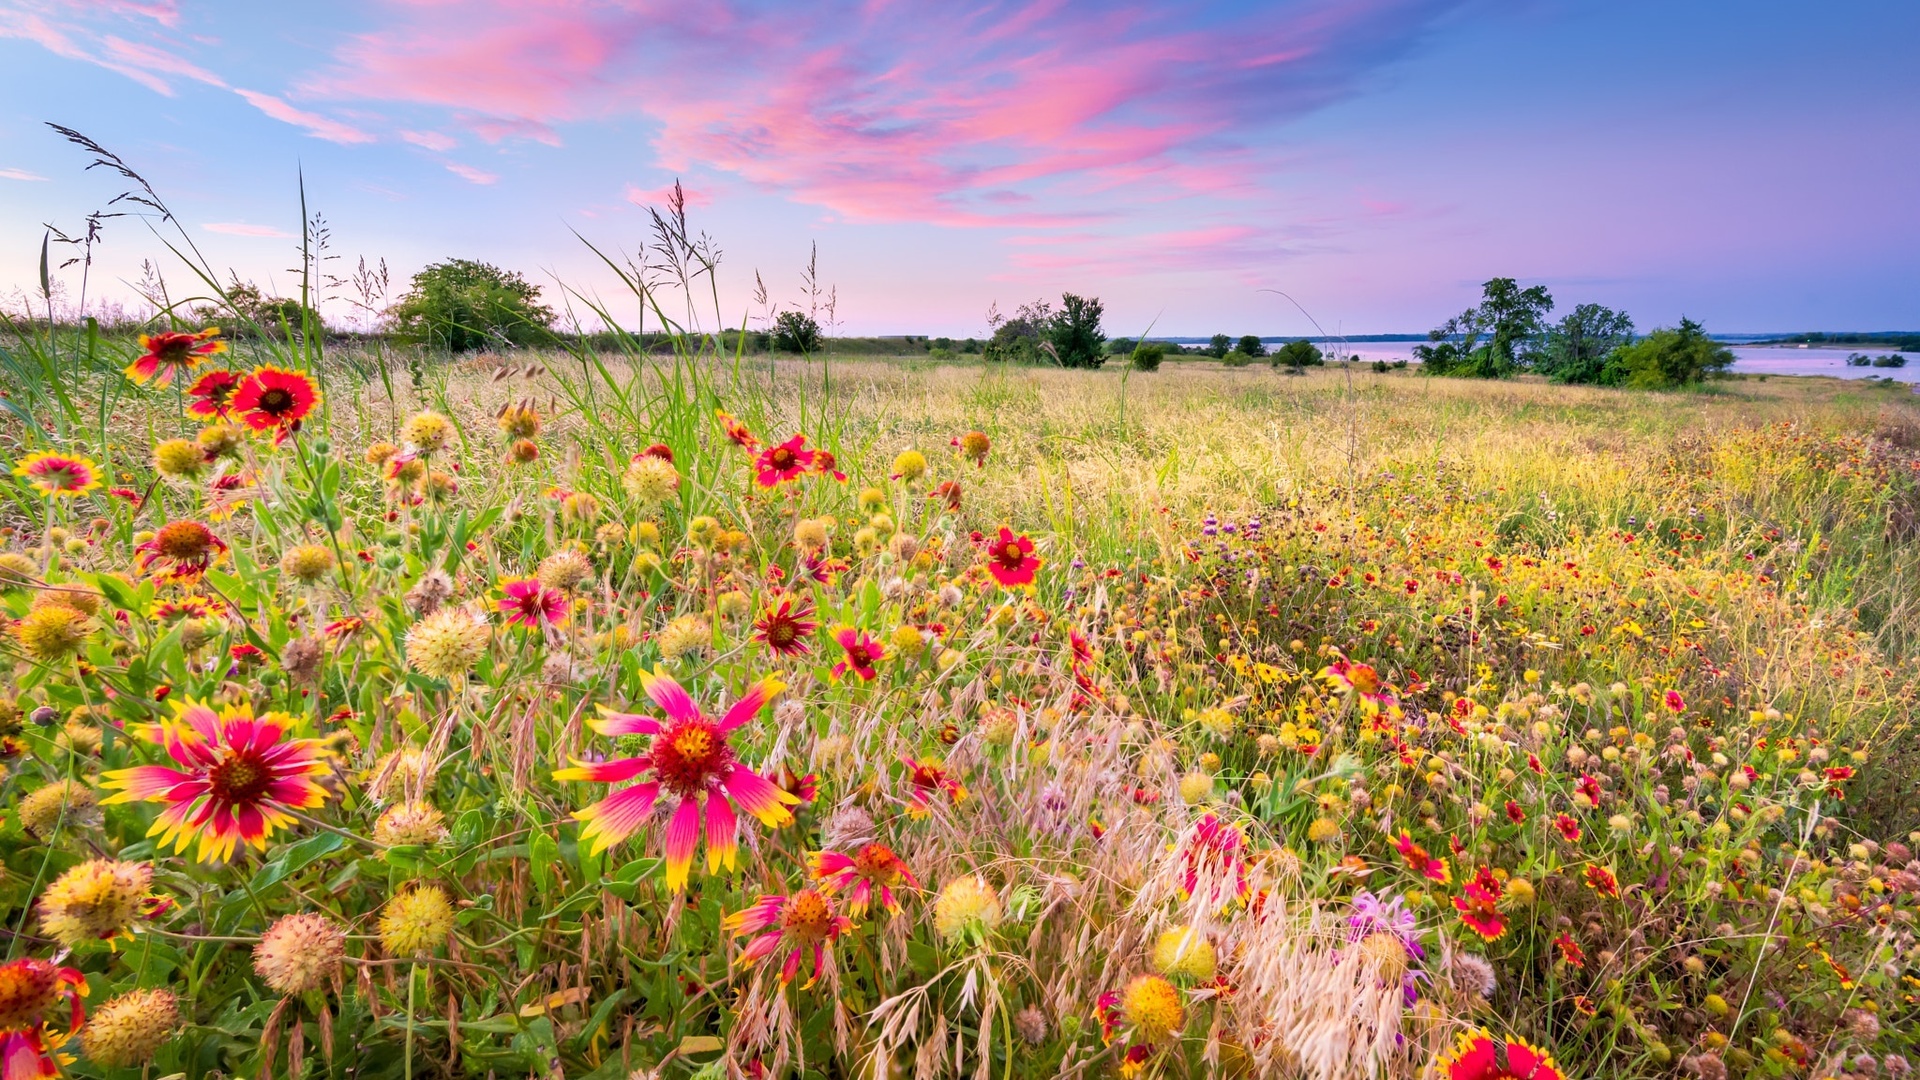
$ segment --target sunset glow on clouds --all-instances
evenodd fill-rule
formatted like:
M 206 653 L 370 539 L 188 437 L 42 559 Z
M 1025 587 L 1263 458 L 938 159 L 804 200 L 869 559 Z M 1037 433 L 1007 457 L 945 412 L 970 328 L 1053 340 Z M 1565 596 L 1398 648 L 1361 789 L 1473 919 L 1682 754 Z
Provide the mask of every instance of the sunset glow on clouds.
M 77 222 L 97 190 L 25 179 L 71 176 L 82 163 L 37 121 L 72 125 L 113 148 L 201 221 L 287 221 L 283 226 L 207 226 L 233 242 L 215 247 L 243 278 L 284 274 L 290 176 L 297 167 L 350 255 L 385 256 L 403 273 L 437 257 L 476 256 L 593 290 L 608 286 L 569 229 L 616 249 L 644 240 L 644 212 L 681 178 L 696 219 L 725 249 L 730 305 L 758 270 L 785 282 L 816 240 L 851 331 L 979 333 L 985 306 L 1071 289 L 1107 297 L 1112 323 L 1183 333 L 1302 330 L 1260 287 L 1284 288 L 1351 331 L 1419 330 L 1465 304 L 1477 281 L 1500 273 L 1548 281 L 1561 296 L 1629 306 L 1644 324 L 1698 313 L 1734 329 L 1920 324 L 1911 289 L 1920 220 L 1899 179 L 1916 168 L 1914 96 L 1872 62 L 1920 20 L 1889 5 L 1797 26 L 1794 5 L 1716 3 L 1682 16 L 1647 2 L 1546 4 L 1529 0 L 1306 0 L 1270 4 L 864 3 L 694 5 L 640 0 L 422 0 L 318 6 L 118 0 L 0 0 L 0 83 L 15 106 L 0 121 L 0 284 L 23 283 L 40 221 Z M 1855 172 L 1764 152 L 1769 145 L 1815 154 L 1866 149 Z M 125 278 L 144 252 L 130 230 L 101 254 Z

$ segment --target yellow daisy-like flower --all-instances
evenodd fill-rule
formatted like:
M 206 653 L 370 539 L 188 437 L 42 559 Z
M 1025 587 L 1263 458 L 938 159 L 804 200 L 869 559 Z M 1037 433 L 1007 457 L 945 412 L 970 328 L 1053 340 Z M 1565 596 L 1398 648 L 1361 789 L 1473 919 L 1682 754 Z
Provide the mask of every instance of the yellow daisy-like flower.
M 13 475 L 24 478 L 37 491 L 48 498 L 75 497 L 101 486 L 98 465 L 83 456 L 66 454 L 55 451 L 41 451 L 29 455 L 16 463 L 12 470 Z

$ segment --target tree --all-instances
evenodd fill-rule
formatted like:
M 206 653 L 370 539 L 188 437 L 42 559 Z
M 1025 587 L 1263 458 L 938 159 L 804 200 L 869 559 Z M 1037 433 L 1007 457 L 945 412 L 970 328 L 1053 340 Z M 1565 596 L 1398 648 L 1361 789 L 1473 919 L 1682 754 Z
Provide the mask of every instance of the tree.
M 1544 344 L 1535 361 L 1535 368 L 1555 381 L 1565 383 L 1598 383 L 1605 369 L 1608 356 L 1616 350 L 1633 342 L 1633 322 L 1628 315 L 1597 304 L 1581 304 L 1546 332 Z
M 1161 343 L 1150 342 L 1139 345 L 1137 349 L 1131 351 L 1129 362 L 1133 369 L 1144 372 L 1158 371 L 1165 353 L 1165 348 Z
M 1070 368 L 1097 368 L 1105 362 L 1106 355 L 1102 347 L 1105 337 L 1102 325 L 1103 305 L 1100 300 L 1067 293 L 1061 297 L 1061 306 L 1047 324 L 1046 336 L 1060 365 Z
M 224 305 L 195 307 L 193 316 L 206 325 L 221 325 L 229 337 L 245 337 L 260 333 L 272 337 L 282 337 L 289 332 L 296 334 L 304 332 L 325 333 L 325 327 L 318 312 L 310 307 L 304 307 L 297 299 L 266 296 L 253 282 L 241 282 L 236 278 L 223 292 Z
M 1710 377 L 1722 374 L 1736 361 L 1731 350 L 1708 337 L 1699 323 L 1683 317 L 1679 328 L 1659 328 L 1645 338 L 1617 349 L 1609 356 L 1601 381 L 1605 384 L 1654 389 L 1671 388 L 1697 384 Z
M 1117 338 L 1107 343 L 1106 351 L 1111 356 L 1124 356 L 1129 355 L 1134 351 L 1136 343 L 1132 338 Z
M 1513 278 L 1496 278 L 1484 283 L 1481 303 L 1459 314 L 1429 334 L 1429 344 L 1414 349 L 1428 373 L 1490 378 L 1506 377 L 1533 358 L 1535 342 L 1544 328 L 1544 318 L 1554 305 L 1545 285 L 1521 289 Z M 1485 345 L 1478 344 L 1483 334 L 1488 338 Z
M 1231 349 L 1234 341 L 1227 335 L 1223 333 L 1217 333 L 1212 336 L 1206 349 L 1206 353 L 1217 359 L 1224 358 Z
M 1241 337 L 1236 344 L 1234 351 L 1253 357 L 1267 356 L 1268 349 L 1257 335 L 1249 334 Z
M 409 290 L 386 312 L 392 327 L 399 336 L 458 353 L 503 341 L 521 346 L 548 339 L 554 313 L 538 301 L 540 290 L 517 273 L 472 260 L 455 259 L 428 266 L 413 276 Z
M 811 316 L 796 310 L 779 312 L 775 319 L 771 344 L 774 349 L 786 352 L 809 354 L 817 350 L 821 344 L 822 334 L 819 323 Z
M 993 334 L 983 348 L 983 359 L 992 362 L 1036 362 L 1041 355 L 1040 346 L 1043 333 L 1053 320 L 1053 311 L 1049 301 L 1038 299 L 1020 306 L 1011 318 L 998 313 L 997 305 L 991 305 L 986 317 Z
M 1273 353 L 1270 365 L 1276 367 L 1284 365 L 1290 368 L 1299 369 L 1309 366 L 1324 365 L 1324 356 L 1320 349 L 1312 342 L 1303 338 L 1287 343 Z

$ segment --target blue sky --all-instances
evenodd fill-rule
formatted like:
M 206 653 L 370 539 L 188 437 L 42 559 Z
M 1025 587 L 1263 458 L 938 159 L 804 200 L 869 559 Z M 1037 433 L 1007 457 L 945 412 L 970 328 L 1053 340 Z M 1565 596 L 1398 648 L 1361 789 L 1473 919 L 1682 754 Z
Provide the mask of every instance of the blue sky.
M 1070 290 L 1103 297 L 1111 333 L 1305 333 L 1306 321 L 1261 288 L 1283 289 L 1345 332 L 1422 331 L 1468 303 L 1491 275 L 1546 282 L 1564 309 L 1589 300 L 1627 309 L 1644 328 L 1692 315 L 1718 331 L 1920 328 L 1920 96 L 1909 73 L 1920 5 L 1890 2 L 1362 0 L 1243 4 L 673 4 L 651 0 L 422 0 L 304 5 L 141 0 L 0 0 L 0 231 L 0 292 L 30 286 L 45 221 L 70 231 L 121 189 L 42 125 L 55 120 L 95 137 L 149 177 L 217 267 L 281 292 L 291 288 L 301 172 L 310 203 L 331 222 L 339 269 L 384 257 L 399 279 L 439 257 L 479 257 L 593 295 L 615 284 L 574 234 L 627 253 L 646 241 L 646 208 L 678 176 L 691 194 L 690 215 L 722 248 L 722 321 L 738 322 L 758 270 L 778 301 L 800 302 L 800 271 L 814 242 L 845 332 L 983 333 L 985 309 Z M 156 260 L 177 292 L 188 279 L 143 221 L 108 221 L 92 295 L 131 301 L 143 258 Z

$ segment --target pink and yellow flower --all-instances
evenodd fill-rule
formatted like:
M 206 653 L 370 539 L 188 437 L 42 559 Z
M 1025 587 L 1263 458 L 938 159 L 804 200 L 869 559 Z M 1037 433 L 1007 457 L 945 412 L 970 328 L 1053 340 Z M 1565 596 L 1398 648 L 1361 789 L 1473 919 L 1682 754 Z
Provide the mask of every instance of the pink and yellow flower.
M 273 712 L 256 719 L 247 705 L 234 706 L 218 713 L 204 703 L 183 702 L 176 705 L 177 718 L 141 727 L 140 734 L 163 747 L 180 769 L 158 765 L 138 766 L 105 774 L 102 786 L 119 792 L 104 802 L 146 801 L 168 804 L 147 832 L 160 837 L 159 845 L 183 854 L 197 838 L 199 861 L 230 860 L 240 840 L 261 851 L 276 830 L 292 827 L 297 821 L 289 811 L 316 808 L 326 801 L 327 791 L 317 780 L 331 772 L 320 740 L 288 737 L 293 718 Z
M 1520 1039 L 1499 1039 L 1483 1028 L 1461 1034 L 1452 1049 L 1435 1060 L 1432 1069 L 1433 1074 L 1446 1080 L 1565 1080 L 1550 1055 Z
M 834 639 L 843 649 L 844 659 L 833 667 L 831 673 L 834 678 L 842 678 L 849 674 L 856 674 L 864 681 L 872 681 L 878 674 L 875 664 L 885 656 L 884 646 L 865 632 L 852 627 L 841 627 L 834 632 Z
M 1395 841 L 1395 846 L 1409 869 L 1419 875 L 1441 884 L 1448 884 L 1451 880 L 1450 870 L 1446 859 L 1433 857 L 1406 832 L 1402 831 Z
M 281 441 L 289 431 L 296 430 L 301 422 L 320 401 L 320 392 L 304 374 L 270 366 L 262 366 L 249 373 L 234 392 L 231 408 L 254 431 L 275 431 L 275 442 Z
M 141 334 L 138 339 L 144 353 L 125 369 L 125 374 L 136 383 L 152 382 L 157 387 L 168 385 L 178 371 L 190 371 L 209 356 L 226 351 L 226 343 L 219 340 L 220 328 L 215 327 L 198 332 L 163 332 L 151 335 Z
M 187 407 L 188 413 L 204 420 L 210 421 L 224 418 L 243 379 L 240 373 L 223 369 L 217 369 L 204 373 L 186 392 L 193 400 Z
M 988 571 L 1004 587 L 1013 588 L 1032 584 L 1041 562 L 1034 554 L 1035 545 L 1029 536 L 1014 534 L 1010 528 L 1001 526 L 998 537 L 987 544 Z
M 943 794 L 955 805 L 967 799 L 967 789 L 938 758 L 916 759 L 902 755 L 901 761 L 908 767 L 908 781 L 910 788 L 907 808 L 910 814 L 920 816 L 930 812 L 930 802 L 936 795 Z
M 879 843 L 869 843 L 850 856 L 836 851 L 818 851 L 810 859 L 812 877 L 846 896 L 847 910 L 856 916 L 864 915 L 877 891 L 881 905 L 890 913 L 897 913 L 900 907 L 893 889 L 903 886 L 918 889 L 922 887 L 904 861 L 891 848 Z
M 792 822 L 790 807 L 800 800 L 739 762 L 726 737 L 753 719 L 784 686 L 771 677 L 756 684 L 717 720 L 707 718 L 684 689 L 670 677 L 657 673 L 642 676 L 646 694 L 666 715 L 666 719 L 604 710 L 592 726 L 605 736 L 646 735 L 654 737 L 647 754 L 595 763 L 580 762 L 554 773 L 555 780 L 612 783 L 647 777 L 572 815 L 586 824 L 579 836 L 596 855 L 633 834 L 647 821 L 663 793 L 678 803 L 665 830 L 664 847 L 667 886 L 675 892 L 685 889 L 699 836 L 704 802 L 708 874 L 736 864 L 737 848 L 735 803 L 772 829 Z
M 805 475 L 815 466 L 816 452 L 805 447 L 805 435 L 796 434 L 784 443 L 771 446 L 760 452 L 755 462 L 757 484 L 764 488 L 772 488 Z
M 11 474 L 25 479 L 38 493 L 51 498 L 74 497 L 101 486 L 98 467 L 86 457 L 42 450 L 17 461 Z
M 812 618 L 814 611 L 811 601 L 804 596 L 787 595 L 781 598 L 776 606 L 771 600 L 754 623 L 755 638 L 776 654 L 789 657 L 805 655 L 811 651 L 808 639 L 819 625 Z
M 497 605 L 507 624 L 538 628 L 545 626 L 561 626 L 566 622 L 568 606 L 565 594 L 559 590 L 546 587 L 536 577 L 505 582 L 502 587 L 504 595 Z
M 813 986 L 830 964 L 830 947 L 839 936 L 855 927 L 851 919 L 835 912 L 831 892 L 805 887 L 791 895 L 762 895 L 756 903 L 741 911 L 726 916 L 722 926 L 736 937 L 752 937 L 736 962 L 742 965 L 760 962 L 786 949 L 779 976 L 783 984 L 792 982 L 804 956 L 811 955 L 810 975 L 802 989 Z
M 0 1080 L 40 1080 L 58 1075 L 61 1066 L 72 1062 L 73 1057 L 57 1052 L 85 1021 L 81 999 L 89 991 L 84 975 L 76 969 L 59 966 L 39 958 L 24 958 L 0 965 Z M 67 1033 L 49 1032 L 45 1014 L 65 1000 L 70 1003 Z
M 1179 841 L 1178 853 L 1182 863 L 1181 888 L 1183 895 L 1190 898 L 1197 897 L 1210 908 L 1217 910 L 1236 900 L 1244 900 L 1250 892 L 1249 870 L 1245 855 L 1246 841 L 1241 829 L 1208 812 L 1198 820 Z

